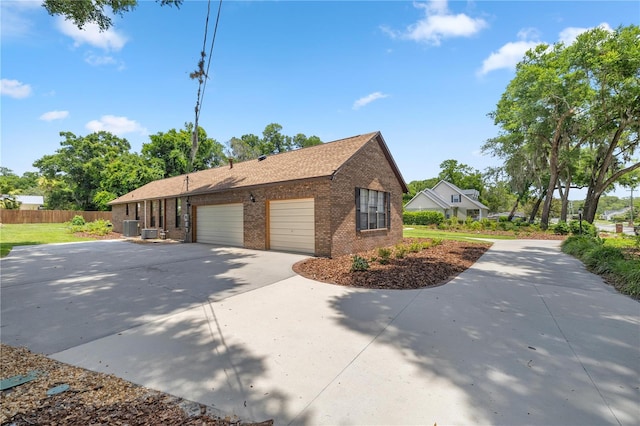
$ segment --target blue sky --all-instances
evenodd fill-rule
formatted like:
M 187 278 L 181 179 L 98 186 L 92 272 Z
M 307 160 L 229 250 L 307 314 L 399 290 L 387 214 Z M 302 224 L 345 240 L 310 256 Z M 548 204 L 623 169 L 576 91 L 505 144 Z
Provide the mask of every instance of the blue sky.
M 439 1 L 419 2 L 397 1 L 224 1 L 200 121 L 209 135 L 222 143 L 250 132 L 259 135 L 268 123 L 281 123 L 284 134 L 318 135 L 325 142 L 380 129 L 406 181 L 436 177 L 441 162 L 451 158 L 480 170 L 500 164 L 496 159 L 481 154 L 480 146 L 499 131 L 488 117 L 514 74 L 514 66 L 527 49 L 540 42 L 570 41 L 580 32 L 599 25 L 613 27 L 640 23 L 640 1 L 474 1 Z M 178 9 L 160 6 L 153 1 L 141 1 L 135 11 L 114 18 L 115 26 L 102 34 L 92 25 L 80 31 L 59 17 L 50 17 L 37 1 L 1 1 L 1 164 L 19 174 L 32 169 L 33 161 L 59 148 L 61 130 L 81 135 L 104 129 L 128 139 L 136 153 L 151 134 L 181 127 L 192 120 L 198 84 L 187 76 L 195 69 L 203 39 L 207 1 L 187 1 Z M 212 18 L 214 22 L 218 1 L 212 1 Z M 622 189 L 615 195 L 628 196 Z

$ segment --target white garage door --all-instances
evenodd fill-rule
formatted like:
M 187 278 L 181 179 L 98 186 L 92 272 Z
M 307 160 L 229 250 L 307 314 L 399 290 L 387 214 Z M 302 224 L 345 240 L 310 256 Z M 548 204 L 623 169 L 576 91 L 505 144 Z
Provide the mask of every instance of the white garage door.
M 269 226 L 270 238 L 270 249 L 277 250 L 315 254 L 314 200 L 315 199 L 302 199 L 278 201 L 270 201 L 270 222 Z
M 239 203 L 237 204 L 231 204 L 208 206 L 198 206 L 196 218 L 197 222 L 196 227 L 196 242 L 244 247 L 243 212 L 243 205 Z

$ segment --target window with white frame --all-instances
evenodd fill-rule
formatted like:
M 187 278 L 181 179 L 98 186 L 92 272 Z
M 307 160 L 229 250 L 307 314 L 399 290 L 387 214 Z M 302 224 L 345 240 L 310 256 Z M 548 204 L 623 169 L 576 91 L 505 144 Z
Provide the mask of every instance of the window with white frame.
M 385 229 L 390 228 L 390 193 L 362 188 L 356 188 L 356 230 Z
M 461 201 L 461 195 L 459 194 L 452 194 L 451 197 L 451 202 L 454 203 L 460 203 Z

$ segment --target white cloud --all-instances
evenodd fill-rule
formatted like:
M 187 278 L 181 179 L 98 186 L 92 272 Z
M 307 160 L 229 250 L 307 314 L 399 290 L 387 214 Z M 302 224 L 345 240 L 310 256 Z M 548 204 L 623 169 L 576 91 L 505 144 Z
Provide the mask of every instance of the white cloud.
M 415 8 L 424 9 L 425 17 L 408 26 L 406 30 L 402 31 L 397 31 L 384 27 L 381 29 L 393 38 L 398 38 L 412 40 L 418 42 L 422 42 L 437 46 L 441 43 L 442 39 L 457 37 L 468 37 L 477 33 L 488 26 L 487 22 L 480 18 L 473 18 L 465 14 L 452 14 L 448 9 L 446 0 L 432 0 L 426 3 L 414 3 Z
M 355 101 L 352 108 L 356 110 L 378 99 L 380 99 L 388 97 L 389 95 L 381 93 L 382 92 L 375 92 L 370 94 Z
M 112 56 L 108 55 L 97 55 L 91 52 L 87 52 L 85 55 L 85 62 L 93 66 L 111 65 L 117 63 L 116 59 Z
M 519 31 L 517 35 L 519 41 L 509 42 L 504 45 L 497 51 L 492 52 L 483 62 L 482 66 L 477 73 L 479 75 L 484 75 L 492 71 L 500 69 L 515 69 L 517 63 L 523 59 L 526 52 L 541 43 L 538 39 L 540 34 L 536 28 L 524 28 Z M 566 45 L 570 45 L 574 42 L 578 35 L 593 28 L 567 27 L 559 33 L 559 41 Z M 612 31 L 611 27 L 606 23 L 602 23 L 598 27 L 608 31 Z
M 59 120 L 68 117 L 69 113 L 68 111 L 61 111 L 53 110 L 55 111 L 50 111 L 43 114 L 39 117 L 40 120 L 47 121 Z
M 29 17 L 32 11 L 37 11 L 41 6 L 41 2 L 32 0 L 24 0 L 22 1 L 0 1 L 0 14 L 2 17 L 1 33 L 3 38 L 18 37 L 24 37 L 29 35 L 34 26 L 33 22 Z
M 135 120 L 131 120 L 125 117 L 119 117 L 111 115 L 104 115 L 98 120 L 93 120 L 87 123 L 85 127 L 92 132 L 105 131 L 112 133 L 119 136 L 128 133 L 139 133 L 144 135 L 148 133 L 147 129 L 143 127 L 137 122 Z
M 489 57 L 484 60 L 481 68 L 478 73 L 484 75 L 492 71 L 499 69 L 515 69 L 517 63 L 522 60 L 526 52 L 539 44 L 537 41 L 522 41 L 510 42 L 501 47 L 497 52 L 492 52 Z
M 86 44 L 108 51 L 118 51 L 123 48 L 127 41 L 126 37 L 112 28 L 101 32 L 98 25 L 93 23 L 85 24 L 82 30 L 78 28 L 73 23 L 62 18 L 57 19 L 57 27 L 62 33 L 72 38 L 76 47 Z
M 559 41 L 563 43 L 566 46 L 574 43 L 577 37 L 581 34 L 593 28 L 568 27 L 564 29 L 559 33 Z M 598 27 L 607 31 L 612 31 L 612 28 L 606 22 L 599 25 Z
M 17 80 L 1 79 L 0 82 L 0 94 L 19 99 L 25 98 L 31 95 L 32 91 L 31 86 L 28 84 L 23 83 Z

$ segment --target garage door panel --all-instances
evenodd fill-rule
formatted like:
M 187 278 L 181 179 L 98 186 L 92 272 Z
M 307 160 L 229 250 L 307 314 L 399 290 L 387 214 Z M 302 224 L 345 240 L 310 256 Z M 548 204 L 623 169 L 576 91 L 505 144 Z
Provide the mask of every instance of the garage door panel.
M 315 222 L 314 199 L 302 199 L 300 200 L 279 200 L 270 202 L 270 218 L 269 222 L 270 240 L 270 248 L 276 250 L 291 251 L 311 254 L 315 254 Z
M 232 204 L 208 206 L 199 206 L 197 209 L 197 233 L 196 238 L 197 242 L 235 246 L 244 247 L 243 208 L 243 204 Z

